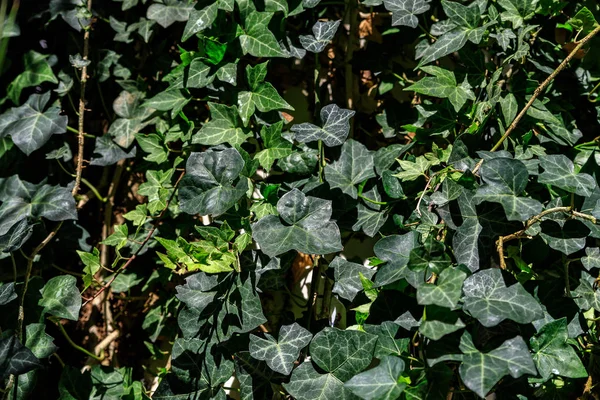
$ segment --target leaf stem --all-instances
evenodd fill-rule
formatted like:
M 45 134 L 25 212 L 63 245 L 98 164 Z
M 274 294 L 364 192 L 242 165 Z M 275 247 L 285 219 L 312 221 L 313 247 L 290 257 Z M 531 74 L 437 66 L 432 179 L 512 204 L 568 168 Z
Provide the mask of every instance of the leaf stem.
M 502 136 L 490 151 L 493 152 L 497 151 L 503 143 L 516 128 L 521 119 L 524 117 L 527 111 L 538 97 L 545 89 L 567 65 L 572 58 L 577 54 L 579 50 L 597 34 L 600 32 L 600 24 L 578 43 L 562 62 L 535 90 L 533 94 L 527 103 L 515 118 Z M 478 163 L 473 170 L 474 175 L 479 169 L 483 162 L 482 158 Z
M 389 203 L 387 202 L 382 201 L 378 201 L 368 198 L 361 193 L 357 195 L 359 196 L 358 197 L 364 200 L 373 204 L 380 205 L 386 205 Z
M 104 351 L 103 349 L 100 356 L 96 355 L 84 348 L 76 344 L 70 337 L 64 328 L 64 326 L 57 320 L 51 317 L 47 318 L 54 322 L 61 332 L 67 341 L 73 348 L 77 350 L 98 361 L 104 361 Z

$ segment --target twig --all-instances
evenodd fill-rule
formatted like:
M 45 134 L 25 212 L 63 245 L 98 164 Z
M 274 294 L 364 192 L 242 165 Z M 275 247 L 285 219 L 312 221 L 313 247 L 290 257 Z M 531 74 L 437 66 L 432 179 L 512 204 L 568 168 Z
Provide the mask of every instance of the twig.
M 121 332 L 117 329 L 112 332 L 107 336 L 99 343 L 95 346 L 94 351 L 95 354 L 98 354 L 102 352 L 115 340 L 119 337 L 120 333 Z
M 79 191 L 81 180 L 83 166 L 84 146 L 84 126 L 85 102 L 85 92 L 88 75 L 87 74 L 87 65 L 83 65 L 82 70 L 80 89 L 79 109 L 78 126 L 78 148 L 75 183 L 72 191 L 72 195 L 75 196 Z M 90 32 L 93 19 L 90 19 L 90 22 L 88 26 L 84 27 L 84 37 L 83 60 L 87 62 L 89 53 L 89 44 Z M 87 0 L 87 7 L 89 14 L 91 14 L 92 8 L 92 0 Z
M 490 151 L 494 152 L 499 149 L 502 144 L 516 128 L 520 121 L 537 98 L 557 75 L 566 67 L 569 62 L 587 42 L 591 40 L 594 36 L 600 32 L 600 25 L 599 25 L 578 43 L 557 68 L 535 89 L 534 93 L 528 102 L 515 118 L 502 136 Z M 473 174 L 477 173 L 483 162 L 482 158 L 478 163 L 473 170 Z
M 174 190 L 167 202 L 165 207 L 154 221 L 154 225 L 153 226 L 148 233 L 148 234 L 138 249 L 127 261 L 122 267 L 117 270 L 113 276 L 99 291 L 95 293 L 93 297 L 85 301 L 82 306 L 84 306 L 96 298 L 108 288 L 109 288 L 116 278 L 131 265 L 148 242 L 149 242 L 158 226 L 159 222 L 165 214 L 176 192 L 177 187 L 181 180 L 185 174 L 185 172 L 183 172 L 178 179 L 174 186 Z
M 569 214 L 573 217 L 587 220 L 595 224 L 599 223 L 594 216 L 579 212 L 569 207 L 555 207 L 543 211 L 539 214 L 532 217 L 527 221 L 524 228 L 514 233 L 504 236 L 500 236 L 496 242 L 496 246 L 499 257 L 500 265 L 501 269 L 506 269 L 506 263 L 504 259 L 504 244 L 507 242 L 518 239 L 527 238 L 531 238 L 525 232 L 547 215 L 560 212 Z
M 55 227 L 47 236 L 32 252 L 28 258 L 26 273 L 25 277 L 23 290 L 20 301 L 19 308 L 18 316 L 17 335 L 18 339 L 22 342 L 23 338 L 23 325 L 25 316 L 24 313 L 24 303 L 29 281 L 31 274 L 34 260 L 37 254 L 55 237 L 62 225 L 62 220 Z
M 23 326 L 25 317 L 24 306 L 25 299 L 28 288 L 29 278 L 30 280 L 34 260 L 37 254 L 54 238 L 61 227 L 63 222 L 61 220 L 41 243 L 34 249 L 30 255 L 25 257 L 28 260 L 24 282 L 23 291 L 21 295 L 18 312 L 17 327 L 17 337 L 22 344 L 23 341 Z M 17 378 L 13 373 L 9 377 L 8 383 L 6 387 L 6 394 L 5 399 L 15 383 Z

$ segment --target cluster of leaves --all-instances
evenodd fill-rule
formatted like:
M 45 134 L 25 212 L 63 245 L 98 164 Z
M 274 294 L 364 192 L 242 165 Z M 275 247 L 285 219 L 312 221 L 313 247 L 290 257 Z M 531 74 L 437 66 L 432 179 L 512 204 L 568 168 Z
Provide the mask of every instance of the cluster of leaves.
M 600 378 L 600 290 L 600 185 L 597 91 L 600 84 L 600 53 L 594 52 L 600 7 L 594 1 L 532 0 L 369 0 L 322 3 L 318 0 L 143 0 L 22 2 L 14 0 L 11 13 L 0 8 L 0 73 L 5 82 L 0 115 L 0 377 L 3 398 L 120 399 L 429 399 L 498 397 L 526 399 L 591 398 Z M 84 154 L 79 154 L 78 140 L 84 140 Z

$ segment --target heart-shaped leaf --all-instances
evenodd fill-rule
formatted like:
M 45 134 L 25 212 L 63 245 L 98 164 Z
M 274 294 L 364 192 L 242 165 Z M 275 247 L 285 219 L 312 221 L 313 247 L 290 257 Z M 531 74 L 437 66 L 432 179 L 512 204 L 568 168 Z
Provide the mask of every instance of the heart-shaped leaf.
M 312 335 L 311 333 L 296 323 L 289 325 L 285 325 L 280 328 L 278 339 L 276 340 L 270 335 L 265 335 L 267 339 L 263 339 L 255 335 L 250 335 L 250 345 L 249 349 L 251 356 L 259 360 L 264 360 L 271 369 L 282 374 L 286 375 L 290 374 L 302 348 L 306 347 L 310 342 Z
M 320 114 L 323 124 L 322 128 L 310 123 L 295 124 L 290 130 L 295 134 L 295 139 L 299 142 L 304 143 L 322 140 L 324 144 L 330 147 L 342 145 L 346 139 L 349 133 L 350 125 L 349 120 L 356 112 L 352 110 L 343 109 L 334 104 L 330 104 L 322 108 Z

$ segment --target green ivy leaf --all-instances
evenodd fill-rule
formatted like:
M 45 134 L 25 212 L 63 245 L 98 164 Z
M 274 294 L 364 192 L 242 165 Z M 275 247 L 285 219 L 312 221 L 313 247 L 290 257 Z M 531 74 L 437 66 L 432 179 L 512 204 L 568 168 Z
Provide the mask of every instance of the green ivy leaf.
M 517 283 L 511 286 L 507 287 L 504 282 L 501 271 L 497 269 L 489 269 L 480 271 L 469 277 L 464 281 L 463 290 L 464 294 L 463 303 L 463 309 L 477 319 L 484 327 L 492 327 L 497 325 L 505 319 L 510 319 L 521 324 L 526 324 L 543 317 L 543 311 L 536 299 L 527 292 L 521 284 Z
M 425 284 L 418 287 L 417 294 L 417 300 L 420 305 L 435 305 L 452 309 L 456 308 L 461 296 L 461 290 L 463 283 L 467 276 L 467 274 L 457 268 L 450 267 L 443 270 L 440 274 L 436 285 L 432 284 Z
M 215 2 L 201 9 L 193 9 L 190 13 L 182 37 L 182 42 L 184 42 L 197 33 L 202 31 L 211 26 L 217 17 L 218 9 L 218 2 Z M 196 4 L 200 5 L 201 1 Z
M 187 103 L 191 102 L 191 98 L 186 91 L 177 89 L 169 89 L 159 93 L 155 96 L 145 101 L 142 106 L 161 111 L 170 111 L 171 115 L 171 118 L 175 118 Z
M 155 111 L 153 109 L 140 106 L 144 96 L 138 92 L 122 91 L 113 103 L 113 109 L 118 117 L 111 125 L 108 132 L 114 139 L 117 144 L 123 148 L 127 148 L 132 144 L 135 139 L 135 135 L 143 128 L 151 122 L 146 119 Z
M 75 277 L 70 275 L 62 275 L 49 279 L 40 291 L 42 297 L 39 301 L 39 305 L 44 308 L 44 312 L 56 317 L 77 321 L 79 317 L 79 313 L 82 303 L 81 297 L 77 285 L 77 281 Z
M 67 116 L 60 115 L 60 107 L 54 104 L 46 108 L 51 96 L 51 92 L 46 92 L 42 94 L 34 94 L 29 97 L 26 103 L 21 106 L 16 108 L 12 108 L 0 116 L 0 138 L 10 135 L 14 144 L 27 155 L 40 148 L 49 141 L 52 135 L 57 134 L 62 134 L 66 132 L 68 119 Z
M 30 349 L 34 356 L 39 359 L 46 358 L 55 353 L 58 348 L 53 342 L 54 339 L 45 332 L 46 325 L 42 323 L 31 323 L 26 326 L 26 347 Z
M 430 9 L 429 0 L 383 0 L 383 3 L 386 9 L 392 13 L 392 25 L 397 26 L 399 25 L 414 28 L 418 27 L 418 19 L 417 15 L 424 13 Z
M 326 372 L 331 374 L 343 382 L 349 379 L 369 365 L 372 359 L 377 338 L 378 337 L 364 332 L 348 330 L 344 331 L 338 329 L 326 327 L 314 336 L 309 348 L 312 361 Z M 337 350 L 331 353 L 331 349 Z
M 228 106 L 216 103 L 208 103 L 211 113 L 211 120 L 203 125 L 201 129 L 192 136 L 192 143 L 196 143 L 206 145 L 215 145 L 224 143 L 228 143 L 234 146 L 238 146 L 245 142 L 251 134 L 248 129 L 244 128 L 238 115 L 238 110 L 236 106 Z
M 313 35 L 300 35 L 299 38 L 302 47 L 308 51 L 315 53 L 321 53 L 331 41 L 335 35 L 342 20 L 337 21 L 317 21 L 312 28 Z
M 542 206 L 540 202 L 534 199 L 525 197 L 519 197 L 523 192 L 527 186 L 529 173 L 525 165 L 521 161 L 507 158 L 494 158 L 483 163 L 481 170 L 481 174 L 485 185 L 478 188 L 475 197 L 476 201 L 480 203 L 483 201 L 493 202 L 501 204 L 505 211 L 508 221 L 524 221 L 542 211 Z
M 545 325 L 541 328 L 536 336 L 531 338 L 530 342 L 533 353 L 533 359 L 539 373 L 544 380 L 549 379 L 552 375 L 556 375 L 571 378 L 584 378 L 588 376 L 587 372 L 575 350 L 568 343 L 567 318 L 561 318 Z
M 341 251 L 342 247 L 339 229 L 335 222 L 330 221 L 332 210 L 332 202 L 314 197 L 308 197 L 296 188 L 281 197 L 277 204 L 277 209 L 280 216 L 267 215 L 253 225 L 253 236 L 263 252 L 269 256 L 273 257 L 293 249 L 309 254 L 326 254 Z M 281 223 L 280 217 L 286 224 Z
M 343 382 L 331 373 L 321 374 L 317 372 L 310 361 L 306 361 L 294 370 L 289 383 L 284 383 L 283 386 L 290 395 L 297 400 L 329 400 L 334 398 L 341 400 L 353 400 L 358 399 L 350 391 L 343 386 Z
M 381 360 L 380 364 L 376 367 L 356 375 L 344 384 L 344 387 L 350 390 L 359 397 L 366 400 L 393 400 L 397 399 L 408 385 L 409 379 L 401 379 L 405 368 L 405 363 L 401 358 L 393 356 L 387 356 Z
M 595 278 L 591 275 L 584 271 L 582 271 L 578 287 L 574 290 L 571 291 L 573 300 L 581 310 L 587 311 L 592 308 L 600 312 L 600 291 L 595 290 L 594 286 L 595 282 Z
M 0 339 L 0 379 L 4 380 L 12 374 L 19 375 L 26 373 L 42 366 L 42 365 L 38 358 L 29 349 L 19 342 L 16 336 L 10 335 L 7 337 Z
M 470 217 L 469 218 L 465 218 L 463 224 L 459 227 L 457 229 L 453 237 L 453 248 L 455 257 L 458 263 L 466 265 L 473 273 L 478 270 L 480 266 L 480 259 L 479 250 L 480 240 L 479 238 L 483 228 L 476 217 Z
M 15 283 L 12 282 L 5 284 L 0 284 L 0 305 L 4 305 L 7 304 L 13 300 L 17 298 L 17 294 L 14 288 L 14 284 Z
M 447 335 L 455 332 L 465 327 L 464 322 L 459 318 L 457 314 L 446 308 L 433 305 L 429 305 L 425 309 L 419 328 L 419 332 L 424 336 L 432 340 L 436 341 Z
M 245 177 L 240 177 L 240 173 L 244 166 L 244 162 L 239 152 L 234 149 L 227 149 L 220 151 L 211 150 L 201 153 L 191 153 L 186 164 L 186 176 L 182 179 L 179 190 L 180 209 L 189 214 L 214 215 L 221 215 L 234 205 L 245 193 L 248 187 L 248 183 Z
M 468 100 L 475 100 L 475 96 L 467 79 L 466 79 L 459 85 L 456 80 L 454 72 L 433 66 L 425 66 L 420 69 L 435 77 L 425 77 L 421 79 L 414 84 L 403 90 L 411 90 L 418 93 L 440 98 L 448 98 L 457 113 Z
M 389 355 L 393 355 L 400 356 L 408 351 L 410 339 L 401 337 L 397 338 L 400 327 L 396 322 L 389 321 L 385 321 L 378 325 L 370 325 L 366 324 L 362 326 L 366 332 L 378 336 L 378 339 L 374 354 L 374 357 L 381 359 Z
M 379 267 L 375 280 L 376 286 L 383 286 L 397 281 L 403 278 L 411 278 L 411 272 L 407 267 L 410 257 L 411 251 L 418 245 L 416 232 L 410 232 L 403 235 L 391 235 L 380 240 L 375 244 L 374 249 L 375 255 L 386 264 Z
M 254 335 L 250 335 L 250 344 L 249 350 L 252 357 L 256 359 L 266 361 L 267 365 L 273 370 L 288 376 L 292 371 L 294 364 L 298 357 L 302 348 L 306 347 L 311 342 L 312 334 L 295 322 L 294 324 L 288 325 L 283 325 L 280 329 L 277 341 L 271 335 L 265 334 L 266 340 Z
M 94 276 L 102 267 L 99 258 L 99 250 L 96 248 L 94 248 L 92 253 L 82 251 L 78 250 L 76 251 L 85 266 L 83 270 L 84 274 L 83 278 L 84 284 L 83 290 L 87 289 L 94 281 Z
M 152 162 L 160 164 L 168 160 L 168 149 L 163 145 L 164 140 L 160 136 L 156 134 L 142 135 L 144 134 L 137 134 L 136 137 L 137 142 L 145 153 L 149 154 L 143 158 L 147 161 Z
M 250 91 L 243 91 L 238 94 L 238 106 L 241 118 L 245 125 L 247 125 L 251 116 L 255 113 L 255 108 L 262 112 L 266 112 L 281 109 L 294 110 L 279 94 L 275 88 L 269 83 L 264 81 L 266 75 L 268 62 L 257 65 L 253 67 L 249 65 L 246 68 L 246 72 L 247 80 L 249 85 Z
M 464 384 L 478 395 L 483 398 L 502 377 L 509 374 L 514 378 L 519 378 L 525 374 L 536 375 L 537 372 L 527 346 L 521 336 L 504 341 L 500 346 L 489 352 L 483 353 L 476 348 L 469 333 L 465 332 L 462 336 L 459 347 L 463 354 L 443 356 L 435 360 L 429 360 L 430 366 L 442 360 L 452 360 L 461 362 L 459 372 Z
M 558 155 L 546 155 L 539 158 L 541 167 L 545 170 L 538 177 L 538 183 L 553 185 L 569 192 L 575 193 L 581 196 L 589 197 L 598 185 L 595 180 L 591 175 L 584 173 L 575 173 L 574 163 L 564 155 L 560 154 Z
M 176 0 L 160 0 L 156 1 L 148 7 L 146 16 L 150 20 L 156 21 L 161 26 L 165 29 L 177 21 L 186 22 L 190 17 L 190 13 L 192 10 L 193 6 L 186 1 Z
M 45 218 L 52 221 L 62 221 L 72 219 L 77 219 L 77 214 L 76 205 L 69 189 L 58 186 L 44 185 L 34 185 L 20 180 L 16 174 L 8 178 L 4 178 L 0 179 L 0 193 L 7 190 L 10 197 L 4 198 L 0 194 L 0 199 L 5 200 L 0 207 L 0 235 L 4 235 L 17 223 L 27 218 L 35 218 L 33 219 Z
M 270 126 L 264 126 L 261 128 L 260 137 L 262 138 L 265 149 L 262 150 L 255 155 L 255 158 L 266 171 L 270 171 L 275 161 L 279 159 L 284 158 L 292 154 L 292 143 L 282 137 L 281 133 L 283 125 L 282 120 Z
M 287 53 L 283 51 L 274 35 L 268 28 L 269 23 L 274 14 L 270 12 L 263 12 L 253 11 L 245 18 L 245 28 L 244 33 L 239 38 L 241 47 L 244 54 L 249 54 L 255 57 L 290 57 Z
M 24 88 L 40 85 L 45 82 L 50 82 L 55 84 L 59 83 L 57 78 L 53 72 L 51 67 L 47 60 L 49 56 L 41 54 L 31 50 L 26 53 L 23 58 L 24 66 L 24 71 L 15 78 L 8 86 L 7 90 L 8 98 L 15 104 L 19 104 L 19 101 L 21 93 Z
M 534 15 L 538 1 L 539 0 L 528 1 L 530 0 L 498 0 L 498 3 L 505 11 L 500 14 L 502 21 L 508 21 L 512 23 L 514 29 L 517 29 L 523 25 L 524 21 L 530 19 Z
M 583 222 L 576 220 L 569 220 L 565 222 L 562 225 L 555 221 L 550 220 L 548 221 L 544 221 L 540 224 L 542 231 L 540 235 L 545 242 L 552 248 L 561 252 L 566 255 L 572 254 L 584 248 L 586 244 L 586 239 L 591 231 Z
M 436 40 L 435 43 L 426 48 L 421 55 L 419 63 L 419 66 L 425 65 L 457 51 L 463 48 L 468 39 L 469 30 L 461 27 L 452 30 L 446 33 Z
M 365 277 L 369 279 L 375 274 L 375 270 L 356 263 L 350 262 L 338 256 L 328 265 L 334 269 L 335 283 L 332 292 L 347 300 L 352 301 L 359 292 L 363 290 L 363 287 L 360 276 L 361 274 Z
M 310 123 L 295 124 L 290 130 L 295 134 L 295 140 L 302 143 L 317 141 L 322 140 L 324 144 L 330 147 L 342 145 L 348 136 L 350 128 L 350 119 L 356 112 L 352 110 L 343 109 L 334 104 L 330 104 L 322 108 L 320 114 L 321 119 L 324 124 L 322 128 Z
M 595 248 L 587 247 L 585 250 L 587 256 L 581 257 L 581 261 L 583 265 L 588 271 L 594 268 L 600 268 L 600 248 Z
M 362 144 L 349 138 L 342 146 L 340 158 L 333 163 L 325 165 L 325 178 L 332 189 L 339 188 L 344 193 L 355 199 L 357 198 L 357 190 L 355 186 L 370 178 L 375 177 L 373 158 L 373 154 Z

